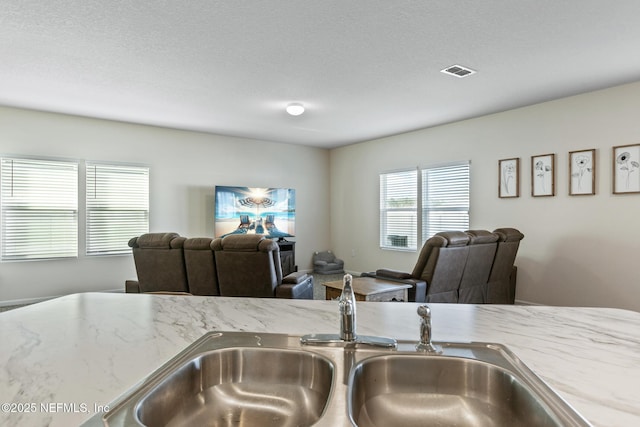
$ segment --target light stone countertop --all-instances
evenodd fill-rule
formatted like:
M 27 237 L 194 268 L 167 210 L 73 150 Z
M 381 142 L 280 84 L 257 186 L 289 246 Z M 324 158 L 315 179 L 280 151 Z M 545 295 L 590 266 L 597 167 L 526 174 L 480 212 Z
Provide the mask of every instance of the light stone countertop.
M 0 313 L 0 403 L 4 404 L 0 413 L 0 426 L 70 426 L 79 424 L 137 384 L 194 341 L 209 331 L 245 331 L 295 334 L 338 333 L 338 309 L 336 301 L 318 301 L 100 293 L 70 295 L 34 305 Z M 503 343 L 594 426 L 623 426 L 640 425 L 640 313 L 618 309 L 446 304 L 431 304 L 434 341 L 479 341 Z M 358 334 L 386 336 L 406 340 L 418 340 L 419 328 L 416 303 L 392 303 L 358 302 Z

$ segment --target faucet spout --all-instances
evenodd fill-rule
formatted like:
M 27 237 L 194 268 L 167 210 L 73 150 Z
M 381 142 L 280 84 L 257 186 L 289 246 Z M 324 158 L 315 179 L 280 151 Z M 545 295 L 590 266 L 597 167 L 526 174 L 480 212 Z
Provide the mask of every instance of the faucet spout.
M 340 340 L 351 342 L 356 340 L 356 303 L 355 294 L 352 287 L 352 275 L 346 273 L 343 278 L 343 287 L 341 295 L 339 299 L 340 323 Z
M 340 317 L 340 334 L 311 334 L 305 335 L 300 338 L 300 342 L 304 345 L 314 345 L 343 346 L 345 350 L 350 349 L 350 352 L 345 353 L 345 363 L 351 363 L 354 355 L 353 350 L 359 345 L 366 345 L 393 350 L 397 349 L 397 340 L 383 337 L 358 335 L 356 333 L 356 299 L 352 284 L 353 278 L 350 274 L 345 274 L 343 278 L 343 289 L 338 301 Z
M 432 335 L 431 316 L 431 312 L 430 308 L 426 305 L 418 306 L 417 312 L 421 319 L 420 332 L 420 343 L 415 346 L 418 351 L 423 351 L 429 353 L 434 353 L 438 354 L 443 352 L 431 343 L 431 339 Z

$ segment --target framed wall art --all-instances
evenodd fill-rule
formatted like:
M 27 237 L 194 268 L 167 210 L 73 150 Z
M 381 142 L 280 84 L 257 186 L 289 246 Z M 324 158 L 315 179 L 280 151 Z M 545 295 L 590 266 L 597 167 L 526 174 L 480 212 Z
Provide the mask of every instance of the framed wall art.
M 510 159 L 505 159 L 499 160 L 499 175 L 498 192 L 500 198 L 508 198 L 519 197 L 519 188 L 520 158 L 512 158 Z
M 633 144 L 613 147 L 613 194 L 640 193 L 640 144 Z
M 545 155 L 531 156 L 531 195 L 534 197 L 555 196 L 555 154 L 543 154 Z
M 582 150 L 569 152 L 569 195 L 595 195 L 595 185 L 596 163 L 595 149 Z

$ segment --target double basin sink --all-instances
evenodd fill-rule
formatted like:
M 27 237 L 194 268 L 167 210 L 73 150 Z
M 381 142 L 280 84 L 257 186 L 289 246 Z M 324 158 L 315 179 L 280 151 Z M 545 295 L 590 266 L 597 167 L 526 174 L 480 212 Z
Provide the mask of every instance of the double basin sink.
M 211 332 L 195 342 L 128 393 L 110 406 L 111 412 L 91 419 L 84 425 L 129 426 L 363 426 L 586 426 L 590 425 L 504 346 L 490 343 L 436 343 L 441 351 L 438 355 L 416 351 L 416 342 L 402 341 L 393 350 L 351 345 L 321 346 L 301 345 L 299 336 L 236 332 Z

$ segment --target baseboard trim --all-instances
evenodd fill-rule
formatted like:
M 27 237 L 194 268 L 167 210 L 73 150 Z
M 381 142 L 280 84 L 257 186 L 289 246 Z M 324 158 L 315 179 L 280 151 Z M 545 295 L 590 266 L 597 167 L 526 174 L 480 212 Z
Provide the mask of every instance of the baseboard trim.
M 522 300 L 516 299 L 515 301 L 515 305 L 523 305 L 536 306 L 540 306 L 545 304 L 543 304 L 538 303 Z

